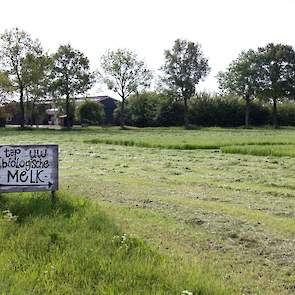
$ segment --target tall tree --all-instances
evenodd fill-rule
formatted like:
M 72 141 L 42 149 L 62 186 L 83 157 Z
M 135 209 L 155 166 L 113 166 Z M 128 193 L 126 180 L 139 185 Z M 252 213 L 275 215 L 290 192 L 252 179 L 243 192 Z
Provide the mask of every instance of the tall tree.
M 129 50 L 125 49 L 119 49 L 115 51 L 108 51 L 101 59 L 101 67 L 103 71 L 101 75 L 104 81 L 110 90 L 112 90 L 120 96 L 122 100 L 121 105 L 120 119 L 120 123 L 121 127 L 124 127 L 125 109 L 125 104 L 126 100 L 131 94 L 143 89 L 149 86 L 152 78 L 152 74 L 147 68 L 144 61 L 138 59 L 137 55 Z
M 224 94 L 233 94 L 243 98 L 246 102 L 245 117 L 245 127 L 248 128 L 249 124 L 249 114 L 250 104 L 252 100 L 254 100 L 257 91 L 258 85 L 258 72 L 257 67 L 258 67 L 256 54 L 254 50 L 250 50 L 241 53 L 229 66 L 225 72 L 220 72 L 218 75 L 219 86 Z
M 192 42 L 186 40 L 176 39 L 173 48 L 164 52 L 165 58 L 165 63 L 162 69 L 165 75 L 163 79 L 164 83 L 166 83 L 170 89 L 183 99 L 184 103 L 184 118 L 185 126 L 187 127 L 189 123 L 188 118 L 188 100 L 195 94 L 196 86 L 202 79 L 206 77 L 210 70 L 207 58 L 205 58 L 201 49 L 201 44 Z
M 1 72 L 0 70 L 0 104 L 6 101 L 7 95 L 8 95 L 13 91 L 12 86 L 8 76 L 5 72 Z
M 52 61 L 50 57 L 46 54 L 42 54 L 44 55 L 38 56 L 29 55 L 25 61 L 29 63 L 32 70 L 32 74 L 31 79 L 32 83 L 27 86 L 25 90 L 27 99 L 27 104 L 29 105 L 29 109 L 31 110 L 30 114 L 26 111 L 27 116 L 30 120 L 32 124 L 36 124 L 36 121 L 38 114 L 36 110 L 36 105 L 39 100 L 46 97 L 46 96 L 49 91 L 50 77 Z
M 33 77 L 36 75 L 34 68 L 29 61 L 31 56 L 37 57 L 43 54 L 41 45 L 38 39 L 33 40 L 30 35 L 26 32 L 17 28 L 10 30 L 6 30 L 0 37 L 0 60 L 1 68 L 8 76 L 14 91 L 19 93 L 20 106 L 21 114 L 21 120 L 20 124 L 23 129 L 25 122 L 25 118 L 24 97 L 25 89 L 29 87 L 35 81 Z
M 58 95 L 65 97 L 66 101 L 66 124 L 67 128 L 71 128 L 71 111 L 70 100 L 75 95 L 84 93 L 92 87 L 94 76 L 90 69 L 89 60 L 83 53 L 78 50 L 74 49 L 68 44 L 60 46 L 57 52 L 53 55 L 52 60 L 53 64 L 52 68 L 51 83 L 51 90 Z
M 273 124 L 274 128 L 278 128 L 277 109 L 277 104 L 278 100 L 286 98 L 294 98 L 295 90 L 295 52 L 293 48 L 287 45 L 270 43 L 264 47 L 258 48 L 259 74 L 259 81 L 258 96 L 263 99 L 271 100 L 273 105 Z

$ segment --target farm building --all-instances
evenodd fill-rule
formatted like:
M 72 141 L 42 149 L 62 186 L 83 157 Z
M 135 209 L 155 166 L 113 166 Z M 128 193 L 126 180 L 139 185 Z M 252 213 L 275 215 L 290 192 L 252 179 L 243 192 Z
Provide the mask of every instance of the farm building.
M 57 104 L 60 104 L 64 102 L 60 101 L 57 103 L 56 100 L 51 98 L 38 101 L 35 106 L 35 117 L 27 119 L 27 124 L 31 124 L 36 125 L 36 124 L 43 125 L 49 125 L 57 122 L 57 117 L 64 116 Z M 117 100 L 111 97 L 107 96 L 92 96 L 86 97 L 77 97 L 74 99 L 76 107 L 77 106 L 87 100 L 96 102 L 102 104 L 104 108 L 105 113 L 105 117 L 104 124 L 109 125 L 113 124 L 114 122 L 113 116 L 115 108 L 117 107 Z M 7 113 L 7 117 L 6 124 L 16 125 L 20 125 L 20 112 L 19 103 L 12 101 L 14 102 L 9 102 L 3 105 L 4 109 Z

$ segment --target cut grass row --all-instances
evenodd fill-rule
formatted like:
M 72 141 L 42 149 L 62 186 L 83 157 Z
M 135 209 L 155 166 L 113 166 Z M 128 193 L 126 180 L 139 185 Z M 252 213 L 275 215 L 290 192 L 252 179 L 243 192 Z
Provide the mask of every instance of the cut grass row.
M 295 157 L 295 145 L 291 144 L 276 144 L 272 145 L 243 145 L 227 146 L 221 147 L 221 151 L 225 153 L 250 155 L 261 156 L 289 157 Z
M 214 280 L 199 267 L 193 266 L 177 257 L 170 257 L 160 254 L 141 240 L 123 233 L 97 205 L 93 202 L 59 193 L 56 207 L 52 208 L 48 199 L 48 194 L 17 194 L 0 196 L 0 257 L 0 291 L 6 294 L 150 294 L 181 294 L 184 289 L 200 295 L 211 294 L 230 294 L 218 282 Z
M 152 148 L 173 149 L 188 150 L 203 149 L 218 149 L 220 148 L 218 144 L 185 144 L 187 143 L 179 144 L 170 144 L 168 143 L 166 144 L 149 142 L 141 141 L 118 139 L 114 139 L 96 138 L 97 139 L 86 140 L 85 143 L 89 143 L 96 144 L 100 143 L 113 145 L 130 146 L 134 146 L 148 148 Z
M 163 144 L 150 142 L 130 140 L 117 139 L 113 139 L 95 138 L 97 139 L 86 140 L 85 143 L 99 144 L 100 143 L 112 145 L 131 146 L 150 148 L 173 149 L 185 150 L 208 149 L 219 149 L 225 153 L 238 154 L 242 154 L 260 156 L 273 156 L 282 157 L 284 156 L 295 157 L 295 144 L 288 142 L 259 142 L 247 143 L 236 145 L 231 145 L 231 143 L 213 144 L 204 143 L 196 144 L 189 144 L 185 143 L 181 144 Z

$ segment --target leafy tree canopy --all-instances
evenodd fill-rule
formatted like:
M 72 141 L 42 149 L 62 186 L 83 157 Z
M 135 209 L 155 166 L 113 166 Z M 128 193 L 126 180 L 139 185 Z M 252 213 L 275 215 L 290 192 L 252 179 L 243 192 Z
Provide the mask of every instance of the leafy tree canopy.
M 88 58 L 84 54 L 78 50 L 74 49 L 68 44 L 60 46 L 58 50 L 52 57 L 53 62 L 52 62 L 51 85 L 51 90 L 54 96 L 66 96 L 66 113 L 67 117 L 66 124 L 69 129 L 71 125 L 70 99 L 74 97 L 74 95 L 85 93 L 86 91 L 90 89 L 94 81 L 94 74 L 91 72 Z
M 204 57 L 200 44 L 185 40 L 177 39 L 174 44 L 173 49 L 165 51 L 165 63 L 162 69 L 164 73 L 163 81 L 170 89 L 184 100 L 185 112 L 185 125 L 188 125 L 187 108 L 187 100 L 191 98 L 195 94 L 196 86 L 202 79 L 206 77 L 210 70 L 207 58 Z
M 121 126 L 125 125 L 124 124 L 124 118 L 125 114 L 124 112 L 125 100 L 132 94 L 144 89 L 149 86 L 151 81 L 152 77 L 151 71 L 147 68 L 144 62 L 138 58 L 136 54 L 129 50 L 125 49 L 119 49 L 114 51 L 108 51 L 101 59 L 101 67 L 103 71 L 101 75 L 103 80 L 106 84 L 110 90 L 112 90 L 120 96 L 122 100 L 121 107 Z
M 5 31 L 0 37 L 0 62 L 1 70 L 6 73 L 10 81 L 12 90 L 19 93 L 21 114 L 21 125 L 23 128 L 25 121 L 24 96 L 24 92 L 29 90 L 27 89 L 38 82 L 39 72 L 39 68 L 35 66 L 36 62 L 32 63 L 33 59 L 35 61 L 43 55 L 43 52 L 40 41 L 37 39 L 33 40 L 30 35 L 26 32 L 15 27 L 14 29 Z

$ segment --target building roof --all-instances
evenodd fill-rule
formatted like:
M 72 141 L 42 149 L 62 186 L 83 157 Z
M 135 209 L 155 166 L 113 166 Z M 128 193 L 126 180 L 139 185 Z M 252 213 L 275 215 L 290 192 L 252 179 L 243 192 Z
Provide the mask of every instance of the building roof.
M 84 97 L 77 97 L 75 98 L 76 102 L 78 100 L 89 100 L 102 101 L 108 99 L 117 100 L 109 96 L 86 96 Z

